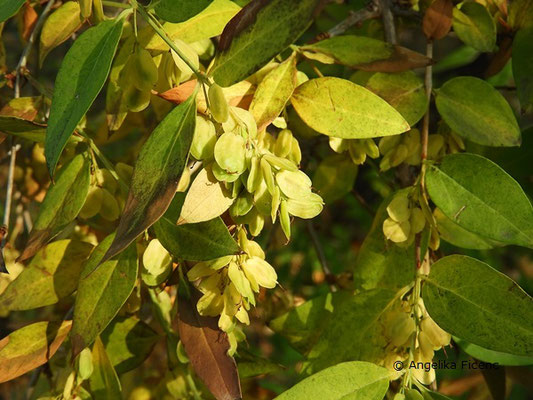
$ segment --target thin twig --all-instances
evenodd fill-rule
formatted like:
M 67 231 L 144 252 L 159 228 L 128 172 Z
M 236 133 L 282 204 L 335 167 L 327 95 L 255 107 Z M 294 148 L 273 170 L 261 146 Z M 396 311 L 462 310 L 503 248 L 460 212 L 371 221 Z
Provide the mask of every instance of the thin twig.
M 39 17 L 24 49 L 17 65 L 15 72 L 14 98 L 19 98 L 22 72 L 26 67 L 29 55 L 39 31 L 44 23 L 46 17 L 55 3 L 55 0 L 50 0 Z M 8 231 L 9 225 L 11 213 L 12 198 L 14 182 L 14 175 L 16 160 L 17 146 L 13 137 L 11 136 L 9 140 L 11 151 L 6 187 L 6 197 L 4 209 L 3 224 Z M 6 242 L 6 237 L 4 237 L 0 244 L 2 253 Z M 8 272 L 3 263 L 0 267 L 0 272 Z
M 384 27 L 385 35 L 385 39 L 388 43 L 395 44 L 397 43 L 396 35 L 396 31 L 394 21 L 394 16 L 391 10 L 391 0 L 378 0 L 380 7 L 381 11 L 381 15 Z
M 421 147 L 422 145 L 421 156 L 422 165 L 421 182 L 423 188 L 424 186 L 425 162 L 427 158 L 428 144 L 429 129 L 430 111 L 430 104 L 432 88 L 432 66 L 431 64 L 425 67 L 425 89 L 426 95 L 428 102 L 428 108 L 424 116 L 421 135 Z M 430 40 L 428 40 L 426 48 L 426 55 L 429 59 L 433 57 L 433 42 Z
M 323 271 L 325 275 L 326 279 L 329 283 L 330 290 L 333 292 L 337 292 L 337 287 L 332 281 L 333 275 L 330 269 L 323 249 L 315 229 L 311 220 L 307 221 L 307 227 L 320 263 Z
M 376 1 L 374 0 L 369 3 L 367 7 L 357 11 L 351 11 L 346 19 L 341 22 L 332 28 L 327 32 L 329 37 L 337 36 L 342 34 L 352 27 L 365 21 L 366 20 L 376 18 L 380 15 L 380 8 Z

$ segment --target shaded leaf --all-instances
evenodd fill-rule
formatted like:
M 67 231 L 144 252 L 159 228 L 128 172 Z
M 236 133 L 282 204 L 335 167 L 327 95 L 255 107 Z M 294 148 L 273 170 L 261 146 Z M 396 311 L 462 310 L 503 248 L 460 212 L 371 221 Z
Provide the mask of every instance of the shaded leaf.
M 137 318 L 138 317 L 118 317 L 112 322 L 108 326 L 101 334 L 101 339 L 105 347 L 106 352 L 111 363 L 119 375 L 134 369 L 143 363 L 150 354 L 160 337 L 152 328 L 142 321 Z
M 6 116 L 2 115 L 0 118 L 0 131 L 9 134 L 25 139 L 41 143 L 45 142 L 46 126 L 13 116 Z
M 157 15 L 162 19 L 169 22 L 177 23 L 185 21 L 195 16 L 201 12 L 213 2 L 213 0 L 161 0 L 156 4 L 154 9 Z
M 284 371 L 284 367 L 276 363 L 265 358 L 259 357 L 246 350 L 239 349 L 239 356 L 237 361 L 238 371 L 240 378 L 243 379 L 269 374 L 281 373 Z
M 517 30 L 521 28 L 529 27 L 533 25 L 533 0 L 515 0 L 509 3 L 509 8 L 507 21 L 511 27 Z
M 395 291 L 384 289 L 374 289 L 353 295 L 333 310 L 328 324 L 309 353 L 303 365 L 303 371 L 308 374 L 314 373 L 330 366 L 349 360 L 357 360 L 375 362 L 382 360 L 385 354 L 386 339 L 377 333 L 381 331 L 381 318 L 390 307 L 395 299 Z
M 95 400 L 119 400 L 123 398 L 121 392 L 121 387 L 119 379 L 112 365 L 101 340 L 97 338 L 92 349 L 92 358 L 94 370 L 90 377 L 89 381 L 90 385 L 92 398 Z
M 458 344 L 460 348 L 466 352 L 469 355 L 481 361 L 495 364 L 513 366 L 533 365 L 533 357 L 527 357 L 514 355 L 486 349 L 480 346 L 473 344 L 461 339 L 454 337 L 454 342 Z
M 376 73 L 371 76 L 366 83 L 365 87 L 385 100 L 399 112 L 405 119 L 409 125 L 413 126 L 422 118 L 426 111 L 428 106 L 428 102 L 423 81 L 412 71 L 397 73 Z
M 84 267 L 78 287 L 74 311 L 72 336 L 71 336 L 73 356 L 75 356 L 82 350 L 91 344 L 95 339 L 107 326 L 115 316 L 131 294 L 137 280 L 138 268 L 137 254 L 135 244 L 131 245 L 117 257 L 103 263 L 100 262 L 114 239 L 114 234 L 107 237 L 95 248 Z
M 184 22 L 176 24 L 167 22 L 163 24 L 163 28 L 169 36 L 171 40 L 179 39 L 187 43 L 191 43 L 220 35 L 228 22 L 241 8 L 231 0 L 215 0 L 208 7 L 199 14 Z M 168 51 L 169 47 L 151 27 L 145 27 L 139 31 L 139 41 L 140 45 L 148 50 L 159 51 Z
M 487 82 L 475 77 L 456 77 L 446 82 L 441 88 L 436 91 L 436 106 L 441 116 L 454 132 L 467 139 L 486 146 L 518 146 L 521 142 L 520 129 L 510 106 L 503 96 Z
M 442 212 L 455 223 L 472 232 L 499 242 L 529 247 L 533 247 L 533 207 L 518 183 L 497 165 L 485 158 L 474 154 L 463 153 L 446 156 L 440 165 L 431 165 L 426 174 L 426 186 L 431 199 Z
M 533 78 L 531 72 L 533 69 L 533 27 L 532 27 L 518 31 L 514 38 L 512 48 L 512 67 L 513 75 L 517 88 L 517 93 L 520 100 L 521 107 L 525 112 L 533 112 Z
M 343 197 L 352 190 L 357 176 L 358 168 L 348 156 L 335 154 L 327 157 L 321 161 L 316 170 L 312 180 L 314 188 L 326 203 L 331 203 Z
M 482 262 L 470 257 L 459 255 L 453 255 L 442 258 L 432 265 L 431 272 L 425 281 L 423 289 L 423 297 L 428 313 L 442 329 L 467 341 L 492 350 L 529 357 L 533 356 L 533 299 L 529 296 L 510 278 Z
M 447 35 L 452 25 L 453 5 L 452 0 L 434 0 L 427 9 L 423 18 L 423 32 L 428 39 L 441 39 Z
M 183 296 L 178 299 L 178 312 L 177 325 L 180 338 L 194 370 L 217 400 L 228 400 L 241 399 L 242 395 L 237 368 L 234 359 L 227 354 L 230 346 L 226 333 L 218 328 L 218 319 L 214 317 L 203 317 L 198 314 L 195 300 L 199 297 L 197 292 L 193 292 L 194 300 L 187 299 Z
M 314 13 L 321 0 L 301 0 L 297 2 L 290 0 L 253 0 L 244 7 L 225 27 L 219 42 L 219 52 L 214 62 L 211 72 L 216 82 L 220 85 L 226 87 L 245 79 L 265 65 L 274 57 L 295 41 L 309 26 Z
M 0 23 L 4 22 L 5 21 L 17 13 L 21 6 L 24 4 L 25 0 L 0 0 Z
M 18 260 L 24 260 L 31 257 L 45 244 L 75 219 L 82 207 L 87 196 L 90 184 L 90 161 L 85 154 L 79 154 L 72 159 L 69 163 L 62 167 L 57 177 L 56 183 L 49 188 L 42 204 L 25 248 Z
M 49 244 L 40 250 L 35 256 L 30 263 L 22 272 L 6 289 L 0 296 L 0 309 L 11 310 L 27 310 L 57 303 L 61 299 L 69 295 L 76 290 L 80 273 L 84 262 L 93 248 L 91 244 L 74 240 L 61 240 Z
M 80 13 L 80 6 L 78 2 L 72 1 L 63 4 L 48 17 L 45 21 L 40 35 L 39 50 L 39 65 L 42 66 L 44 60 L 51 50 L 52 50 L 71 37 L 73 33 L 79 29 L 83 23 L 84 19 Z
M 256 121 L 258 131 L 264 130 L 283 110 L 290 98 L 296 86 L 296 72 L 297 74 L 296 63 L 297 59 L 294 55 L 268 73 L 258 86 L 249 109 Z
M 368 90 L 347 80 L 333 77 L 327 77 L 310 80 L 301 85 L 295 90 L 291 99 L 292 104 L 299 115 L 306 124 L 313 129 L 328 136 L 352 139 L 357 138 L 368 138 L 400 134 L 410 129 L 409 125 L 399 113 L 385 101 Z
M 392 374 L 387 369 L 368 362 L 354 361 L 339 364 L 324 370 L 305 379 L 275 398 L 277 400 L 296 400 L 321 398 L 331 400 L 343 400 L 347 399 L 370 400 L 380 399 L 384 398 L 389 386 L 389 380 Z
M 8 336 L 0 340 L 0 383 L 11 380 L 48 362 L 65 339 L 71 328 L 71 321 L 65 321 L 61 323 L 42 321 L 24 327 L 13 332 Z
M 143 146 L 137 159 L 133 173 L 130 191 L 119 223 L 114 241 L 102 261 L 107 260 L 118 253 L 136 239 L 138 235 L 155 223 L 166 211 L 176 192 L 179 181 L 186 164 L 195 128 L 196 118 L 196 108 L 195 93 L 186 102 L 174 108 L 157 127 L 150 136 Z
M 178 225 L 203 222 L 211 220 L 221 215 L 228 210 L 234 200 L 229 194 L 222 183 L 216 180 L 208 166 L 199 172 L 188 191 L 178 221 Z
M 431 64 L 432 60 L 421 54 L 400 46 L 393 45 L 383 41 L 363 36 L 345 35 L 343 36 L 336 36 L 310 45 L 302 46 L 301 49 L 305 56 L 309 57 L 313 54 L 321 54 L 331 58 L 331 62 L 335 62 L 353 68 L 367 71 L 382 72 L 400 72 L 416 68 L 424 67 Z
M 506 372 L 504 367 L 499 367 L 492 369 L 488 369 L 482 368 L 481 372 L 488 387 L 493 400 L 505 400 L 506 396 Z
M 116 49 L 122 33 L 123 21 L 121 18 L 102 22 L 96 26 L 88 29 L 77 39 L 67 53 L 57 74 L 51 108 L 45 144 L 45 152 L 49 174 L 53 176 L 58 160 L 65 145 L 78 124 L 93 103 L 104 84 L 108 76 Z
M 494 20 L 487 8 L 481 4 L 474 2 L 464 2 L 460 8 L 453 8 L 453 28 L 458 37 L 466 44 L 482 52 L 489 52 L 493 51 L 496 45 L 496 38 L 497 32 Z

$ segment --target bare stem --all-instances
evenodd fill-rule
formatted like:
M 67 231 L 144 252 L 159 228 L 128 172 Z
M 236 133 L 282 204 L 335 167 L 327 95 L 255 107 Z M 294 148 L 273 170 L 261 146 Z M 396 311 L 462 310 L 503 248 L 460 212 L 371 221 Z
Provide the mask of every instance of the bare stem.
M 20 91 L 22 71 L 26 68 L 28 57 L 38 34 L 44 23 L 45 19 L 55 2 L 55 0 L 50 0 L 39 17 L 24 49 L 17 65 L 15 73 L 14 98 L 20 98 Z M 9 142 L 11 149 L 10 159 L 6 187 L 6 197 L 4 209 L 3 224 L 7 232 L 9 226 L 11 212 L 12 198 L 14 182 L 14 175 L 16 160 L 17 146 L 13 137 L 11 135 Z M 0 244 L 1 250 L 2 252 L 6 242 L 6 237 L 4 237 Z M 4 265 L 0 265 L 0 272 L 7 272 Z
M 384 27 L 385 35 L 385 39 L 388 43 L 395 44 L 397 43 L 396 32 L 394 21 L 394 16 L 391 9 L 391 0 L 378 0 L 381 11 L 381 15 Z
M 337 288 L 334 283 L 331 282 L 333 275 L 330 269 L 323 249 L 315 229 L 313 225 L 312 221 L 307 221 L 307 227 L 320 263 L 323 271 L 326 277 L 326 281 L 330 282 L 329 283 L 330 290 L 333 292 L 337 292 Z
M 430 104 L 432 88 L 432 66 L 431 64 L 425 67 L 425 89 L 426 95 L 428 102 L 428 107 L 424 116 L 422 127 L 421 136 L 421 160 L 422 164 L 421 173 L 421 187 L 424 188 L 425 186 L 424 182 L 426 167 L 425 163 L 427 158 L 428 144 L 429 131 L 430 111 Z M 426 46 L 426 55 L 429 59 L 433 57 L 433 42 L 429 39 Z
M 376 1 L 374 0 L 369 3 L 367 7 L 360 10 L 354 12 L 350 12 L 347 18 L 332 28 L 327 32 L 330 37 L 337 36 L 342 34 L 352 27 L 366 20 L 376 18 L 380 15 L 380 8 Z

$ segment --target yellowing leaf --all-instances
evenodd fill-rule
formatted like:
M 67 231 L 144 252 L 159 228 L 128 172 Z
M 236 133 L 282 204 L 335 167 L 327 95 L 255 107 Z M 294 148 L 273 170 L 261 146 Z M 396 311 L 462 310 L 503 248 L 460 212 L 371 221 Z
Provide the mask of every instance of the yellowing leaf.
M 410 129 L 409 125 L 401 115 L 385 101 L 368 90 L 347 80 L 333 77 L 327 77 L 310 80 L 300 86 L 294 91 L 291 101 L 295 109 L 304 122 L 313 129 L 328 136 L 353 139 L 370 138 L 400 134 Z
M 120 382 L 116 372 L 113 367 L 106 352 L 105 348 L 100 338 L 97 338 L 92 349 L 92 357 L 94 368 L 94 370 L 90 377 L 89 383 L 90 383 L 92 398 L 95 400 L 118 400 L 122 398 Z
M 178 221 L 178 225 L 189 223 L 197 223 L 211 220 L 221 215 L 228 210 L 234 200 L 226 190 L 221 182 L 217 181 L 212 174 L 210 169 L 204 168 L 198 174 L 194 180 L 186 196 Z

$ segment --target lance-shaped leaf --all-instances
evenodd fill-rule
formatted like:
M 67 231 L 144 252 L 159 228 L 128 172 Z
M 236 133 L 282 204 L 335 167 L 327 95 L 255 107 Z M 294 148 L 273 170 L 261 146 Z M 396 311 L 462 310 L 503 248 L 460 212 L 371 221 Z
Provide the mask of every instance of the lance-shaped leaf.
M 37 142 L 44 143 L 45 140 L 46 126 L 35 123 L 27 120 L 12 116 L 2 116 L 0 118 L 0 132 L 10 134 L 25 139 Z
M 106 352 L 111 362 L 118 374 L 124 373 L 134 369 L 140 365 L 148 357 L 157 341 L 161 338 L 152 328 L 136 317 L 118 317 L 101 333 L 101 339 L 105 346 Z
M 121 388 L 120 382 L 116 372 L 113 367 L 107 354 L 104 346 L 100 338 L 97 338 L 92 349 L 92 361 L 94 370 L 90 377 L 89 381 L 92 397 L 95 400 L 107 400 L 122 399 Z
M 423 297 L 428 313 L 442 329 L 467 341 L 491 350 L 529 357 L 533 356 L 533 299 L 518 286 L 513 280 L 484 263 L 471 257 L 459 255 L 453 255 L 442 258 L 432 265 L 431 272 L 424 283 Z
M 168 211 L 159 221 L 154 224 L 154 231 L 161 244 L 176 258 L 189 261 L 206 261 L 238 253 L 240 249 L 238 245 L 229 232 L 226 226 L 220 217 L 200 223 L 180 225 L 176 225 L 176 221 L 181 211 L 185 195 L 179 192 L 175 197 Z
M 44 60 L 51 50 L 55 48 L 72 36 L 72 34 L 80 28 L 84 20 L 81 16 L 79 2 L 71 1 L 63 4 L 47 18 L 44 24 L 40 35 L 39 50 L 39 64 L 42 66 Z
M 101 263 L 102 258 L 108 249 L 114 237 L 114 234 L 105 238 L 93 251 L 82 272 L 75 303 L 73 322 L 72 343 L 73 356 L 75 356 L 86 347 L 90 345 L 112 320 L 133 291 L 137 277 L 138 269 L 137 253 L 134 243 L 118 256 L 108 261 Z
M 275 400 L 281 400 L 322 399 L 334 400 L 357 399 L 364 400 L 383 399 L 389 386 L 389 381 L 391 378 L 391 372 L 387 369 L 368 362 L 356 361 L 342 363 L 326 369 L 303 380 L 285 392 L 275 398 Z
M 237 367 L 234 359 L 227 354 L 230 346 L 227 334 L 218 328 L 217 318 L 200 316 L 195 305 L 200 294 L 194 289 L 191 298 L 186 297 L 180 287 L 182 294 L 178 300 L 178 312 L 177 325 L 180 339 L 195 371 L 217 400 L 234 400 L 241 399 L 242 395 Z
M 328 136 L 352 139 L 370 138 L 400 134 L 410 129 L 409 125 L 401 115 L 390 105 L 384 100 L 370 91 L 347 80 L 334 77 L 326 77 L 310 80 L 299 86 L 294 92 L 291 101 L 297 113 L 306 124 L 313 129 Z
M 456 77 L 445 83 L 441 88 L 436 91 L 436 106 L 443 119 L 456 133 L 473 142 L 488 146 L 519 146 L 521 142 L 520 129 L 510 105 L 501 94 L 488 83 L 478 78 L 472 77 Z
M 117 230 L 115 238 L 103 260 L 103 262 L 118 253 L 136 239 L 138 235 L 155 223 L 165 212 L 169 206 L 176 192 L 179 181 L 186 164 L 195 129 L 196 117 L 196 107 L 195 92 L 187 101 L 173 109 L 156 128 L 142 147 L 134 169 L 130 191 Z
M 6 382 L 24 374 L 48 362 L 65 339 L 71 328 L 71 321 L 65 321 L 61 323 L 42 321 L 24 327 L 11 333 L 10 335 L 0 340 L 0 383 Z
M 173 23 L 167 22 L 163 24 L 163 28 L 172 41 L 178 39 L 187 43 L 191 43 L 220 35 L 228 22 L 233 17 L 238 13 L 241 8 L 231 0 L 214 0 L 211 4 L 199 14 L 181 23 Z M 150 27 L 145 27 L 139 31 L 139 40 L 140 46 L 152 51 L 168 51 L 169 47 L 157 33 Z
M 306 57 L 310 58 L 321 57 L 317 60 L 327 63 L 338 63 L 353 68 L 367 71 L 384 72 L 399 72 L 426 66 L 432 63 L 432 60 L 421 54 L 400 46 L 390 44 L 384 41 L 362 36 L 344 35 L 330 38 L 311 45 L 302 46 L 301 49 Z M 320 56 L 326 56 L 326 58 Z
M 39 213 L 30 234 L 28 242 L 19 260 L 24 260 L 31 257 L 45 244 L 76 218 L 86 199 L 90 184 L 90 161 L 85 154 L 79 154 L 72 159 L 68 164 L 62 167 L 57 177 L 56 183 L 50 187 L 40 208 Z
M 84 32 L 74 43 L 67 53 L 61 65 L 56 79 L 45 143 L 45 154 L 50 175 L 53 176 L 59 158 L 69 138 L 82 118 L 93 103 L 103 86 L 108 76 L 116 49 L 121 36 L 124 21 L 120 18 L 115 20 L 104 21 Z
M 467 230 L 498 242 L 533 247 L 533 208 L 527 196 L 517 182 L 496 164 L 486 158 L 473 154 L 463 153 L 446 156 L 440 165 L 431 165 L 428 169 L 426 176 L 426 186 L 431 199 L 444 214 L 454 222 Z
M 57 303 L 57 301 L 69 295 L 76 290 L 79 277 L 84 263 L 93 247 L 91 244 L 74 240 L 61 240 L 49 244 L 40 250 L 24 270 L 6 289 L 0 296 L 0 309 L 11 310 L 27 310 Z
M 264 130 L 283 110 L 286 104 L 289 100 L 296 86 L 296 57 L 293 56 L 268 73 L 258 86 L 249 109 L 257 123 L 258 131 Z
M 533 77 L 530 75 L 533 68 L 533 27 L 530 27 L 519 30 L 514 37 L 512 48 L 512 64 L 513 76 L 516 83 L 518 96 L 520 100 L 521 107 L 524 111 L 529 112 L 533 111 Z
M 295 41 L 310 25 L 313 15 L 319 6 L 320 0 L 301 0 L 297 2 L 290 0 L 253 0 L 240 11 L 227 25 L 222 34 L 219 45 L 219 53 L 216 58 L 211 72 L 216 82 L 220 85 L 226 87 L 246 78 L 265 65 L 274 57 Z
M 200 171 L 195 178 L 188 191 L 178 221 L 179 225 L 191 223 L 196 223 L 208 221 L 220 216 L 233 204 L 234 200 L 230 195 L 222 183 L 217 180 L 213 175 L 209 166 Z
M 183 22 L 197 15 L 212 3 L 214 0 L 162 0 L 156 3 L 155 10 L 156 14 L 163 20 L 175 23 Z
M 12 16 L 17 13 L 21 6 L 24 4 L 25 0 L 0 0 L 0 23 L 4 22 Z

